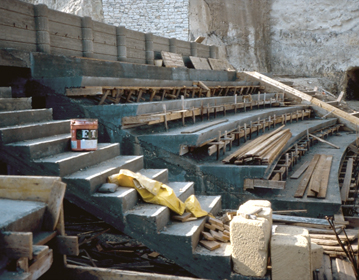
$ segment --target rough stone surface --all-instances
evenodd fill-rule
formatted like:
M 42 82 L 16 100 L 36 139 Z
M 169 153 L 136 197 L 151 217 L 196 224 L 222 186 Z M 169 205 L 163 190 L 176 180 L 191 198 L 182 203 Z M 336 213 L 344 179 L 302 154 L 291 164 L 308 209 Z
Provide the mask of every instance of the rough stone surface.
M 322 267 L 323 257 L 323 247 L 317 244 L 313 243 L 311 243 L 311 260 L 312 270 L 318 269 Z
M 122 25 L 129 29 L 144 32 L 151 32 L 156 35 L 171 38 L 175 38 L 187 41 L 188 39 L 188 10 L 189 0 L 159 0 L 155 1 L 151 0 L 102 0 L 104 13 L 104 21 L 109 24 L 112 24 L 117 26 Z
M 299 235 L 274 234 L 271 239 L 271 253 L 272 275 L 272 280 L 279 280 L 290 279 L 294 280 L 307 279 L 312 279 L 311 261 L 311 256 L 310 243 L 306 237 Z
M 42 0 L 22 0 L 26 2 L 33 4 L 43 4 L 47 5 L 49 9 L 57 10 L 63 12 L 73 14 L 80 16 L 90 16 L 93 20 L 103 22 L 104 17 L 102 5 L 102 1 L 100 0 Z
M 246 219 L 240 216 L 235 216 L 230 225 L 230 230 L 232 249 L 233 271 L 246 276 L 258 276 L 262 277 L 265 275 L 267 267 L 268 252 L 268 248 L 271 232 L 270 222 L 264 218 L 257 218 L 256 220 Z

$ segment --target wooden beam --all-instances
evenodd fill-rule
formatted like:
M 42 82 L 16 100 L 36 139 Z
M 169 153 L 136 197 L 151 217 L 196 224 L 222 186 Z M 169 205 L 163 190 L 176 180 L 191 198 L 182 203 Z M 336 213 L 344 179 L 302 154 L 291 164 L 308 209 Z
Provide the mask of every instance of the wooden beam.
M 86 87 L 84 88 L 66 88 L 66 96 L 70 97 L 83 96 L 90 96 L 103 95 L 103 88 L 101 87 Z
M 49 270 L 53 262 L 53 252 L 50 248 L 50 250 L 35 262 L 29 267 L 29 273 L 33 274 L 31 279 L 36 279 L 40 278 L 43 274 Z
M 8 257 L 14 259 L 24 257 L 32 259 L 33 255 L 33 249 L 32 247 L 33 243 L 32 236 L 33 238 L 32 232 L 10 232 L 4 231 L 0 233 L 0 251 L 4 253 Z
M 325 219 L 311 218 L 305 217 L 289 216 L 273 214 L 272 217 L 273 221 L 279 222 L 290 223 L 288 224 L 295 223 L 301 223 L 317 225 L 328 227 L 330 227 L 329 223 Z
M 309 133 L 309 137 L 310 136 L 319 141 L 333 147 L 337 149 L 339 149 L 341 148 L 329 142 L 314 135 Z

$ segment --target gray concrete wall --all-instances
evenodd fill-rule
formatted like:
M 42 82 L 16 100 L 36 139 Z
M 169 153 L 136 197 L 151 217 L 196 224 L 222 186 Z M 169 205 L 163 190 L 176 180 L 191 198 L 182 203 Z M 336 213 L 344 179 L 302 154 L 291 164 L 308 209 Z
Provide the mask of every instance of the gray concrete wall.
M 114 61 L 118 60 L 127 62 L 143 64 L 153 64 L 154 58 L 160 56 L 160 51 L 169 51 L 181 54 L 188 60 L 188 55 L 193 55 L 190 42 L 156 36 L 133 30 L 128 29 L 124 27 L 117 27 L 93 20 L 91 17 L 82 17 L 49 9 L 44 4 L 34 5 L 17 0 L 0 0 L 0 48 L 13 48 L 26 51 L 35 52 L 35 51 L 68 56 L 80 56 Z M 210 57 L 210 46 L 196 44 L 198 47 L 198 54 L 202 57 Z M 41 1 L 31 1 L 37 3 Z

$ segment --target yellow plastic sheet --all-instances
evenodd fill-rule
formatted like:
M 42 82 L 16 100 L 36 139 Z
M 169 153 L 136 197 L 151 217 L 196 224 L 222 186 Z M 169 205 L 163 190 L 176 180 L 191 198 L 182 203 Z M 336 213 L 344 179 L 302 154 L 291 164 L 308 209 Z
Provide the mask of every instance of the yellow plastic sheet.
M 119 174 L 115 174 L 108 177 L 108 181 L 111 183 L 114 183 L 120 186 L 127 187 L 135 188 L 141 196 L 145 202 L 150 203 L 157 204 L 169 207 L 173 211 L 181 216 L 185 210 L 192 213 L 196 217 L 202 217 L 208 215 L 207 211 L 202 210 L 200 204 L 193 194 L 184 203 L 177 198 L 173 190 L 168 186 L 160 182 L 151 179 L 138 173 L 135 173 L 129 170 L 121 169 Z

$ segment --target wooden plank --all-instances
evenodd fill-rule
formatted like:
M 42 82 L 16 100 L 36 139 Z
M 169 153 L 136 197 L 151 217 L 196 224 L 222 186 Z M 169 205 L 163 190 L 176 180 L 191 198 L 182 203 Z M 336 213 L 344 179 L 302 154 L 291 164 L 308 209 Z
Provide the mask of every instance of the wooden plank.
M 333 251 L 340 252 L 344 252 L 341 246 L 337 245 L 339 246 L 328 246 L 322 245 L 323 249 L 327 251 Z M 358 245 L 351 245 L 352 248 L 354 252 L 357 252 L 358 250 Z M 346 250 L 348 250 L 347 246 L 345 246 Z
M 276 189 L 285 189 L 285 186 L 286 182 L 284 181 L 263 180 L 260 179 L 245 179 L 244 185 L 244 189 L 248 188 L 248 186 L 250 186 L 249 188 L 257 188 Z M 251 180 L 253 182 L 248 182 Z
M 290 216 L 274 214 L 272 216 L 273 221 L 288 223 L 303 223 L 317 225 L 329 226 L 329 223 L 324 219 L 313 218 L 294 216 Z
M 305 161 L 290 177 L 292 179 L 298 179 L 308 167 L 310 163 L 310 161 Z
M 50 248 L 47 253 L 40 258 L 29 267 L 29 273 L 33 274 L 31 279 L 35 279 L 33 280 L 40 278 L 45 272 L 49 270 L 53 262 L 53 252 Z
M 58 181 L 55 181 L 52 189 L 50 195 L 49 199 L 47 203 L 47 207 L 44 215 L 43 222 L 43 229 L 51 231 L 55 230 L 58 222 L 65 193 L 66 189 L 66 184 Z
M 330 172 L 333 158 L 333 156 L 327 156 L 326 159 L 324 166 L 323 171 L 320 176 L 321 177 L 319 193 L 317 194 L 317 198 L 325 199 L 326 197 L 328 187 L 329 183 Z
M 209 241 L 215 241 L 215 239 L 210 233 L 206 232 L 201 232 L 204 238 Z
M 207 58 L 203 58 L 190 56 L 191 57 L 189 57 L 195 69 L 209 70 L 213 70 L 212 69 L 209 64 Z
M 349 225 L 352 227 L 357 228 L 359 228 L 359 217 L 351 216 L 346 216 L 344 217 L 346 221 L 349 221 Z
M 7 257 L 15 259 L 17 258 L 26 257 L 32 260 L 33 254 L 33 249 L 32 244 L 33 246 L 32 237 L 33 237 L 32 232 L 13 232 L 5 231 L 0 233 L 0 251 L 4 253 Z
M 338 146 L 331 143 L 325 140 L 314 135 L 309 133 L 309 136 L 312 137 L 317 140 L 328 145 L 337 149 L 340 149 L 340 147 L 338 147 Z
M 33 17 L 34 15 L 34 5 L 22 1 L 6 0 L 1 0 L 0 3 L 0 9 L 3 9 L 12 11 L 23 14 L 28 15 Z
M 353 166 L 353 158 L 349 158 L 347 163 L 344 180 L 341 189 L 341 198 L 342 202 L 346 202 L 349 196 L 349 194 L 351 183 L 352 174 Z
M 56 36 L 77 39 L 81 41 L 82 35 L 82 31 L 81 26 L 77 27 L 77 28 L 71 25 L 70 25 L 66 22 L 56 22 L 49 20 L 49 27 L 50 35 L 54 35 Z
M 70 255 L 75 256 L 79 255 L 79 248 L 78 237 L 76 236 L 66 236 L 58 235 L 56 238 L 56 243 L 58 252 L 61 254 L 66 255 Z
M 48 252 L 49 248 L 48 246 L 44 245 L 34 245 L 33 248 L 33 259 L 32 261 L 34 262 L 39 259 L 43 257 Z
M 205 129 L 209 127 L 216 126 L 214 125 L 220 124 L 226 122 L 228 122 L 228 119 L 223 119 L 221 120 L 215 121 L 207 123 L 202 124 L 197 126 L 192 126 L 191 129 L 183 131 L 181 131 L 181 134 L 188 134 L 200 131 L 201 130 Z
M 313 171 L 310 181 L 309 180 L 308 191 L 307 196 L 310 197 L 316 196 L 317 192 L 318 193 L 321 186 L 321 178 L 322 180 L 321 174 L 324 173 L 324 166 L 327 159 L 327 156 L 325 155 L 320 155 L 319 159 Z
M 209 241 L 201 240 L 199 243 L 207 249 L 211 251 L 216 250 L 214 249 L 220 248 L 221 244 L 215 241 Z
M 17 12 L 13 12 L 8 10 L 4 10 L 0 9 L 0 25 L 4 25 L 18 28 L 32 30 L 36 30 L 35 28 L 35 24 L 34 17 L 32 16 L 25 15 Z
M 334 246 L 338 246 L 339 244 L 337 240 L 327 239 L 316 239 L 311 237 L 311 242 L 316 244 L 319 245 Z
M 185 67 L 182 55 L 176 53 L 172 53 L 163 51 L 161 51 L 162 58 L 165 66 L 168 67 Z
M 320 155 L 319 154 L 315 154 L 307 169 L 304 174 L 302 179 L 299 183 L 298 187 L 294 196 L 294 197 L 298 198 L 302 198 L 303 197 L 308 184 L 313 172 L 316 165 L 320 157 Z
M 103 95 L 103 88 L 101 87 L 87 87 L 83 88 L 66 88 L 66 96 L 70 96 L 68 97 L 75 96 L 90 96 Z
M 223 71 L 235 70 L 233 66 L 229 64 L 227 60 L 218 59 L 208 58 L 208 61 L 212 69 L 212 70 Z

